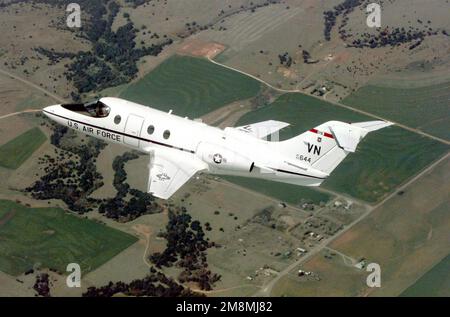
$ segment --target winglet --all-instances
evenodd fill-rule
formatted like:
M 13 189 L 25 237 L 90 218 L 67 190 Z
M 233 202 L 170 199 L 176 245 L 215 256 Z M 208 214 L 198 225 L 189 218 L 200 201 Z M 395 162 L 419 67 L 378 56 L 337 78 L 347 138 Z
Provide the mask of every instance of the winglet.
M 361 122 L 357 123 L 347 124 L 340 122 L 331 122 L 329 127 L 333 133 L 339 146 L 343 149 L 350 152 L 355 152 L 358 144 L 368 133 L 374 131 L 384 128 L 393 124 L 394 123 L 383 121 L 369 121 L 367 122 Z
M 393 125 L 394 123 L 387 121 L 383 121 L 380 120 L 376 121 L 370 121 L 364 122 L 354 123 L 350 124 L 356 126 L 366 129 L 369 132 L 375 131 L 389 126 Z

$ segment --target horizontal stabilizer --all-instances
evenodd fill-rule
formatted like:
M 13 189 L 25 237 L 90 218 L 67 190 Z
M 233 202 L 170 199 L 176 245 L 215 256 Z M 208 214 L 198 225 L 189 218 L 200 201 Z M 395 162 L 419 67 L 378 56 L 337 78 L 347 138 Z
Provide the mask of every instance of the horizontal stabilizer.
M 239 131 L 252 135 L 257 138 L 261 139 L 278 131 L 285 127 L 289 126 L 289 123 L 273 120 L 269 120 L 261 122 L 233 128 Z

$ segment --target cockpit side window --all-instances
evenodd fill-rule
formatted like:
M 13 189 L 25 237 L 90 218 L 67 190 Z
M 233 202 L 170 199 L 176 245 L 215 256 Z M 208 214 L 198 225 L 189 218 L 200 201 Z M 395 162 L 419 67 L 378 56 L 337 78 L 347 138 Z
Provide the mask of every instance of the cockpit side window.
M 93 104 L 90 112 L 91 112 L 94 117 L 106 117 L 109 115 L 110 109 L 110 108 L 100 101 L 98 101 Z
M 109 115 L 110 111 L 110 107 L 109 107 L 100 101 L 98 100 L 96 101 L 84 104 L 66 104 L 60 105 L 65 109 L 89 116 L 99 118 L 107 117 Z

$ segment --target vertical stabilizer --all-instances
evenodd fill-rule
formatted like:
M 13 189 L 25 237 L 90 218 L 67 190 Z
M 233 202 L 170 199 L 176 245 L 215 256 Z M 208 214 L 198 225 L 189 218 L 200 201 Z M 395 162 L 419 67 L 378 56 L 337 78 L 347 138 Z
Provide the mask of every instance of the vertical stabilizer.
M 329 121 L 288 140 L 280 142 L 274 142 L 274 149 L 280 154 L 293 161 L 297 160 L 329 175 L 349 153 L 355 152 L 360 141 L 370 132 L 392 125 L 392 123 L 383 121 L 374 121 L 355 123 L 351 124 L 338 121 Z

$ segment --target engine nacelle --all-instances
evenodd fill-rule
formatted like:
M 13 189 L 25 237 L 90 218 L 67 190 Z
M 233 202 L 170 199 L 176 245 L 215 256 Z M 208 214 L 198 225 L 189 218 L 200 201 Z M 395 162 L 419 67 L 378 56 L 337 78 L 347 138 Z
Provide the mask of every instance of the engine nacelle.
M 254 165 L 254 162 L 242 155 L 236 152 L 221 146 L 203 142 L 197 147 L 197 156 L 207 163 L 213 168 L 217 169 L 235 171 L 243 171 L 248 172 L 252 170 Z

